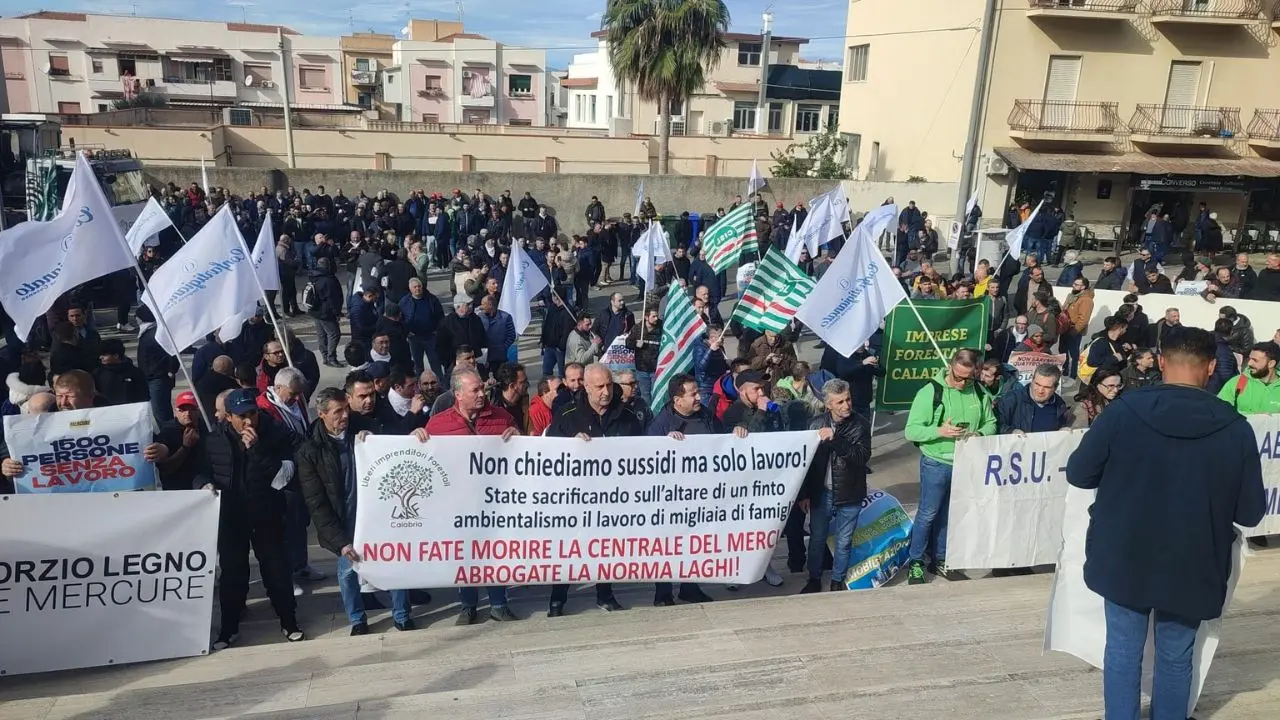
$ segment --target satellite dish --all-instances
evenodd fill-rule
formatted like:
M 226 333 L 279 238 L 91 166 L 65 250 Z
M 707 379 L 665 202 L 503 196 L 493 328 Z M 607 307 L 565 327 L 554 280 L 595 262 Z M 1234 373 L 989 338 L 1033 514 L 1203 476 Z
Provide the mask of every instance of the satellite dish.
M 252 87 L 254 83 L 254 76 L 250 75 L 245 75 L 243 83 L 247 87 Z

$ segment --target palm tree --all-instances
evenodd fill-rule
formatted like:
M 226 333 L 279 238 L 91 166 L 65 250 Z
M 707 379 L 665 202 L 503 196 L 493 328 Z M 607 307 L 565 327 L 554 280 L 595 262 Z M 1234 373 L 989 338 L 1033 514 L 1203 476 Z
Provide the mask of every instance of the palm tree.
M 672 101 L 682 101 L 701 90 L 710 71 L 715 68 L 726 45 L 723 35 L 729 28 L 730 14 L 724 0 L 608 0 L 602 19 L 609 51 L 609 59 L 615 76 L 619 81 L 632 85 L 642 99 L 657 103 L 659 123 L 659 174 L 667 174 L 669 161 L 670 111 Z

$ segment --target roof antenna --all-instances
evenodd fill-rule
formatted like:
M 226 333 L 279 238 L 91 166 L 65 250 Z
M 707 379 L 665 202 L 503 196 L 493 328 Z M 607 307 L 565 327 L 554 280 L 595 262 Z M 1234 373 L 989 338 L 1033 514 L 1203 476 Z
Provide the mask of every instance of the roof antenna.
M 464 0 L 455 0 L 455 4 L 457 16 L 457 18 L 459 25 L 464 25 Z

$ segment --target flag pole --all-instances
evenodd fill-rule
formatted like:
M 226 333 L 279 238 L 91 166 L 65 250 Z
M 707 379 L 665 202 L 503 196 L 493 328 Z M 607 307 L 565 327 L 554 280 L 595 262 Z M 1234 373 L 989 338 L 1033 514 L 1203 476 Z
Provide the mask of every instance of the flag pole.
M 278 323 L 278 319 L 275 314 L 273 305 L 268 299 L 265 290 L 253 261 L 253 256 L 242 234 L 237 228 L 236 233 L 249 264 L 252 276 L 259 291 L 276 336 L 282 347 L 288 366 L 295 367 L 288 347 L 288 343 L 285 339 Z M 274 251 L 269 258 L 264 259 L 264 262 L 268 260 L 275 262 Z

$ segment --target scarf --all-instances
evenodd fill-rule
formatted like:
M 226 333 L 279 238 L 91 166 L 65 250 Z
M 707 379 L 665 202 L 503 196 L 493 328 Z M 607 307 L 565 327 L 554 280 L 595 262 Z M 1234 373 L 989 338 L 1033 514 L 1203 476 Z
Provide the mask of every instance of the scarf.
M 372 361 L 377 362 L 381 361 L 382 362 L 391 363 L 391 356 L 388 354 L 380 354 L 375 351 L 371 349 L 370 352 L 370 357 Z
M 410 411 L 412 398 L 405 398 L 397 392 L 393 390 L 388 393 L 388 399 L 391 406 L 396 413 L 402 417 L 407 415 Z

